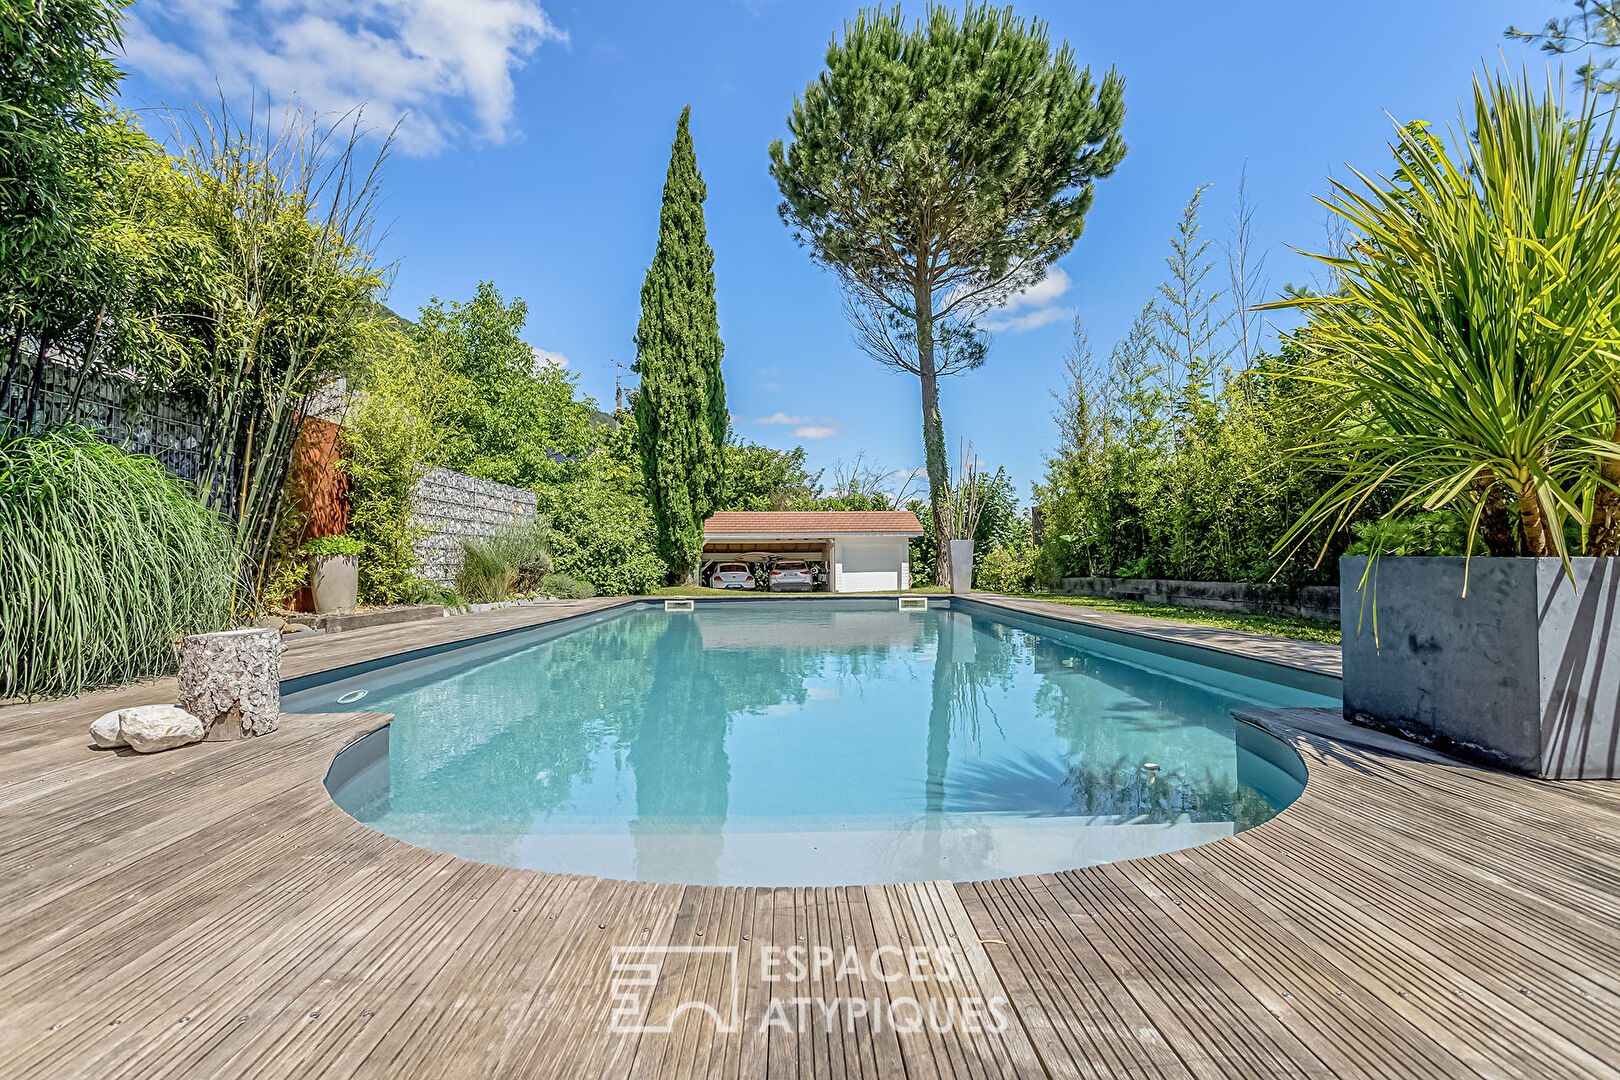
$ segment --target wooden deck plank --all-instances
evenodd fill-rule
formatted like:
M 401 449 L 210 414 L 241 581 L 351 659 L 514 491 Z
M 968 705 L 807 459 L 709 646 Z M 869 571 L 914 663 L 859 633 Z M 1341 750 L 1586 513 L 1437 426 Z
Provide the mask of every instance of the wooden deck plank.
M 1433 1077 L 1620 1077 L 1620 783 L 1540 783 L 1464 765 L 1326 722 L 1284 729 L 1311 771 L 1306 794 L 1272 823 L 1217 843 L 1133 862 L 993 882 L 801 889 L 714 889 L 549 875 L 467 862 L 381 837 L 335 808 L 320 781 L 334 753 L 382 718 L 365 714 L 291 718 L 270 738 L 145 757 L 89 750 L 83 725 L 110 706 L 164 696 L 162 681 L 70 702 L 0 707 L 0 1074 L 8 1078 L 601 1076 L 988 1080 L 1001 1077 Z M 610 947 L 649 944 L 736 948 L 667 962 L 642 1007 L 648 1017 L 684 998 L 720 1001 L 735 962 L 741 1025 L 731 1034 L 688 1012 L 668 1035 L 611 1031 Z M 876 999 L 878 1011 L 900 996 L 939 1008 L 998 993 L 1008 999 L 1008 1030 L 899 1033 L 872 1016 L 787 1031 L 764 1024 L 773 998 Z M 816 970 L 805 984 L 763 982 L 758 958 L 766 945 L 855 950 L 866 961 L 878 947 L 949 947 L 964 965 L 956 983 L 902 977 L 886 984 Z M 291 674 L 604 608 L 610 601 L 515 610 L 397 630 L 337 635 L 319 650 L 288 654 Z

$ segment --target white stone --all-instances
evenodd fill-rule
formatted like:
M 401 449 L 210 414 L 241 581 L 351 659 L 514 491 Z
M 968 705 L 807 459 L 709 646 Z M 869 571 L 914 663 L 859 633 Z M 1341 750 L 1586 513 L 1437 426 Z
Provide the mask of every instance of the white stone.
M 125 709 L 119 715 L 119 736 L 133 749 L 141 753 L 151 753 L 202 740 L 205 733 L 203 722 L 193 714 L 173 705 L 148 705 Z
M 283 646 L 280 633 L 273 629 L 248 627 L 224 632 L 191 636 L 184 639 L 179 676 L 179 705 L 201 718 L 210 742 L 267 734 L 278 726 L 280 711 L 279 687 Z
M 112 748 L 128 745 L 126 740 L 120 735 L 120 717 L 123 710 L 116 710 L 99 716 L 90 726 L 90 734 L 96 745 L 102 748 Z

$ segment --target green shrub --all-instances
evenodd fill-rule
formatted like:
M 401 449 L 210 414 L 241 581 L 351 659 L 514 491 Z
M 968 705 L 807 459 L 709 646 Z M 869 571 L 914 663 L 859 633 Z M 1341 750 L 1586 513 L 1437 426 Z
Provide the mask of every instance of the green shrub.
M 974 588 L 998 593 L 1013 594 L 1032 592 L 1035 582 L 1035 563 L 1033 551 L 1028 546 L 997 545 L 983 555 L 974 571 Z
M 591 584 L 603 595 L 641 595 L 663 586 L 669 573 L 656 548 L 656 535 L 651 510 L 645 500 L 609 481 L 594 479 L 541 489 L 541 509 L 550 521 L 552 554 L 555 570 Z
M 366 547 L 363 541 L 347 535 L 332 535 L 309 539 L 300 549 L 300 554 L 306 558 L 321 556 L 358 556 L 364 552 Z
M 468 601 L 453 587 L 440 585 L 422 578 L 411 578 L 399 588 L 399 602 L 412 605 L 422 605 L 439 604 L 448 609 L 458 609 L 468 607 Z
M 542 580 L 552 567 L 546 522 L 542 518 L 532 523 L 513 526 L 489 538 L 462 542 L 463 559 L 456 584 L 460 593 L 473 602 L 484 603 L 508 599 L 515 593 L 526 593 L 538 590 Z
M 441 422 L 448 398 L 454 395 L 453 381 L 433 356 L 419 349 L 402 334 L 381 330 L 369 338 L 357 401 L 344 415 L 341 440 L 341 464 L 349 482 L 349 534 L 366 543 L 366 556 L 360 567 L 360 598 L 373 603 L 408 602 L 405 595 L 419 579 L 416 544 L 428 531 L 410 520 L 411 491 L 442 455 Z
M 512 589 L 520 593 L 534 592 L 539 588 L 542 580 L 553 568 L 549 542 L 549 528 L 545 519 L 541 518 L 531 523 L 511 527 L 482 542 L 484 549 L 517 572 Z
M 456 579 L 456 589 L 471 602 L 480 603 L 500 601 L 509 598 L 519 575 L 517 569 L 495 552 L 480 542 L 462 542 L 462 564 Z
M 83 429 L 69 428 L 34 436 L 0 436 L 0 627 L 0 698 L 65 695 L 171 672 L 177 667 L 179 639 L 187 634 L 215 631 L 228 625 L 237 559 L 230 533 L 218 517 L 196 500 L 190 487 L 170 476 L 156 461 L 110 447 Z
M 1348 556 L 1457 556 L 1468 554 L 1470 520 L 1458 511 L 1444 510 L 1440 511 L 1421 511 L 1410 515 L 1353 523 L 1350 530 L 1356 539 L 1345 551 Z M 1484 544 L 1476 537 L 1472 554 L 1485 554 Z
M 588 583 L 581 582 L 567 574 L 555 573 L 547 576 L 543 584 L 543 591 L 553 597 L 564 599 L 586 599 L 597 595 L 596 589 Z

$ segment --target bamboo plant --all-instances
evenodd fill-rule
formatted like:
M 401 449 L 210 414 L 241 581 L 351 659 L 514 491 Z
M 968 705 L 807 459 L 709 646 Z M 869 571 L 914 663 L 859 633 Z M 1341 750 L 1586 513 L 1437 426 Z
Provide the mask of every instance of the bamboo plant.
M 1620 149 L 1592 97 L 1571 115 L 1553 87 L 1538 95 L 1528 82 L 1492 77 L 1475 80 L 1472 101 L 1444 140 L 1418 124 L 1398 128 L 1394 176 L 1335 182 L 1324 205 L 1348 227 L 1344 251 L 1317 255 L 1340 286 L 1333 294 L 1298 296 L 1266 307 L 1296 307 L 1308 313 L 1308 357 L 1292 374 L 1333 389 L 1340 402 L 1316 440 L 1297 453 L 1343 475 L 1294 525 L 1277 547 L 1292 553 L 1325 525 L 1337 532 L 1364 506 L 1388 505 L 1388 514 L 1456 506 L 1468 512 L 1470 549 L 1481 530 L 1490 554 L 1571 558 L 1565 527 L 1581 535 L 1586 555 L 1620 555 L 1620 380 L 1616 376 L 1620 339 Z
M 250 606 L 264 573 L 295 441 L 310 393 L 354 364 L 382 277 L 373 262 L 373 211 L 388 140 L 372 159 L 360 156 L 363 132 L 357 114 L 338 126 L 317 127 L 301 113 L 290 112 L 278 132 L 253 113 L 244 127 L 224 107 L 186 122 L 191 149 L 176 163 L 175 189 L 182 216 L 206 233 L 211 260 L 186 318 L 196 344 L 179 367 L 177 386 L 201 398 L 210 418 L 197 485 L 199 496 L 232 522 L 242 557 L 240 606 Z

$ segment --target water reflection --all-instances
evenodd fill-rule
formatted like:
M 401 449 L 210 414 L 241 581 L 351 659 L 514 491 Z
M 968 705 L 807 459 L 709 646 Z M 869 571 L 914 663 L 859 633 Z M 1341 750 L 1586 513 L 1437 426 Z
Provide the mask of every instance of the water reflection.
M 801 884 L 977 877 L 1042 870 L 1180 846 L 1265 820 L 1282 800 L 1244 784 L 1229 709 L 1272 691 L 1216 672 L 1202 684 L 1155 669 L 1152 657 L 1081 650 L 1066 637 L 940 610 L 920 615 L 806 603 L 789 617 L 773 606 L 702 610 L 686 617 L 641 610 L 460 669 L 447 678 L 368 698 L 370 706 L 395 712 L 386 798 L 338 800 L 383 831 L 432 847 L 511 865 L 692 883 Z

